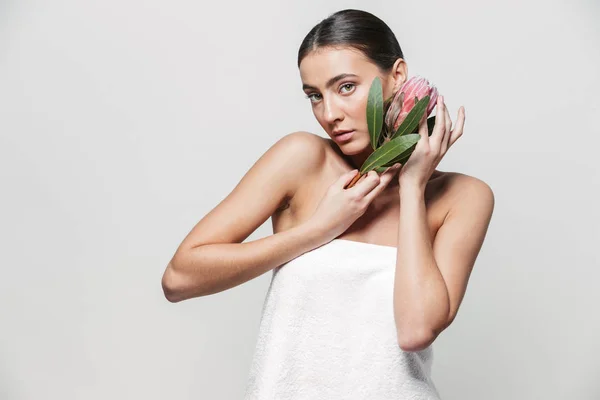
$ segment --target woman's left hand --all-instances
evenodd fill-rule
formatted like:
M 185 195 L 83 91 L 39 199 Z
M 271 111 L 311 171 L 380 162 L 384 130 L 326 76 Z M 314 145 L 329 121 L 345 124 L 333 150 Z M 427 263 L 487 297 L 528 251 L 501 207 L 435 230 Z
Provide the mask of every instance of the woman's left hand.
M 418 134 L 422 135 L 408 160 L 401 167 L 398 178 L 400 185 L 417 185 L 419 188 L 424 189 L 432 174 L 439 163 L 449 148 L 458 138 L 462 136 L 465 117 L 464 107 L 462 105 L 458 112 L 457 124 L 452 131 L 452 121 L 445 105 L 443 96 L 439 95 L 437 101 L 435 123 L 431 136 L 428 135 L 427 116 L 425 112 L 420 122 Z

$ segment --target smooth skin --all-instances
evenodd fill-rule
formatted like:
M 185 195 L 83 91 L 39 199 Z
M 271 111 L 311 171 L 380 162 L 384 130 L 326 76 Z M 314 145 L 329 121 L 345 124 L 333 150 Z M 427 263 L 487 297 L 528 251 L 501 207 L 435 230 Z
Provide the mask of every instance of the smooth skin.
M 229 195 L 195 225 L 179 246 L 163 274 L 162 285 L 166 298 L 172 302 L 213 294 L 237 286 L 329 241 L 340 238 L 398 248 L 394 299 L 395 315 L 400 347 L 409 352 L 427 347 L 454 319 L 465 292 L 469 276 L 484 239 L 494 206 L 494 198 L 490 187 L 479 179 L 458 173 L 439 171 L 435 169 L 448 150 L 463 133 L 465 115 L 464 106 L 460 108 L 454 129 L 441 95 L 438 100 L 434 133 L 428 137 L 425 118 L 419 124 L 420 139 L 411 157 L 401 169 L 391 168 L 380 175 L 373 171 L 364 176 L 350 189 L 344 189 L 371 152 L 365 109 L 370 85 L 375 76 L 381 77 L 386 99 L 407 80 L 407 64 L 399 58 L 389 74 L 384 74 L 358 51 L 348 48 L 325 48 L 310 53 L 299 65 L 303 88 L 310 101 L 313 114 L 331 140 L 308 132 L 293 132 L 281 138 L 259 158 Z M 273 234 L 250 242 L 243 241 L 270 217 L 273 222 Z M 355 129 L 354 135 L 348 142 L 338 143 L 332 140 L 335 129 Z M 331 81 L 343 73 L 354 75 Z

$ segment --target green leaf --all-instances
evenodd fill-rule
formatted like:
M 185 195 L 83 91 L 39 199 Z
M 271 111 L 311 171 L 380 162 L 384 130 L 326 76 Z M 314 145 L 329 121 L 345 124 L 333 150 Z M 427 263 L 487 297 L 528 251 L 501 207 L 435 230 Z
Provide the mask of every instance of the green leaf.
M 387 142 L 382 145 L 369 155 L 361 167 L 360 172 L 362 174 L 379 167 L 381 167 L 389 163 L 393 160 L 397 158 L 403 157 L 412 152 L 411 148 L 414 148 L 420 138 L 420 134 L 407 134 L 398 137 Z
M 408 134 L 418 127 L 419 122 L 426 111 L 429 101 L 430 97 L 428 95 L 419 100 L 415 96 L 415 104 L 411 110 L 393 135 L 391 139 Z
M 431 136 L 433 132 L 433 130 L 435 123 L 435 116 L 434 116 L 427 118 L 428 134 L 430 136 Z M 418 128 L 419 130 L 418 124 L 417 124 L 412 133 L 418 133 Z
M 404 165 L 407 160 L 408 162 L 408 160 L 412 154 L 416 146 L 416 144 L 413 146 L 405 152 L 405 154 L 393 160 L 391 164 L 392 165 L 396 163 L 400 163 L 400 164 Z
M 367 101 L 367 118 L 368 128 L 370 135 L 370 140 L 372 148 L 375 150 L 379 141 L 380 136 L 383 123 L 383 97 L 381 81 L 379 77 L 375 77 L 370 88 Z
M 383 168 L 385 171 L 385 168 L 389 167 L 397 163 L 404 165 L 407 160 L 409 159 L 412 154 L 412 153 L 416 147 L 416 143 L 404 152 L 390 161 L 378 168 Z

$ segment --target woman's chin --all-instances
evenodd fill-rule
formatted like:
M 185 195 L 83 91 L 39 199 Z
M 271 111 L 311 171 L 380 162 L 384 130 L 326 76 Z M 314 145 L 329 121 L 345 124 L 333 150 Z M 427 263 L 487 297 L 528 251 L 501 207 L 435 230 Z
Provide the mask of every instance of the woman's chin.
M 369 139 L 361 140 L 356 139 L 352 141 L 340 144 L 338 142 L 338 146 L 343 153 L 347 155 L 353 155 L 362 153 L 371 148 Z

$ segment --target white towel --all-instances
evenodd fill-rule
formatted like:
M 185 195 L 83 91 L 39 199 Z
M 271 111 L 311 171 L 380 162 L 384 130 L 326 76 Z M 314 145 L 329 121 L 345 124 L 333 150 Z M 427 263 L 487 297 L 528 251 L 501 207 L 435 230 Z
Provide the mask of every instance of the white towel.
M 431 378 L 432 346 L 417 352 L 405 352 L 398 345 L 393 312 L 393 291 L 397 248 L 343 239 L 335 239 L 307 252 L 272 270 L 272 276 L 263 307 L 258 336 L 245 393 L 244 400 L 331 400 L 354 399 L 392 400 L 440 400 L 439 394 Z

